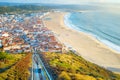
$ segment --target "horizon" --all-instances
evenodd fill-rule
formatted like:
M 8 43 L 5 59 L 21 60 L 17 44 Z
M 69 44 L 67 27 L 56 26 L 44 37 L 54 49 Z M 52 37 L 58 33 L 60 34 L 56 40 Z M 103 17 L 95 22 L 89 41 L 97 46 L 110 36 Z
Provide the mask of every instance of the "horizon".
M 119 4 L 120 2 L 120 0 L 115 0 L 117 1 L 111 0 L 97 0 L 99 1 L 94 0 L 90 1 L 92 0 L 76 0 L 72 1 L 72 0 L 71 1 L 67 0 L 43 0 L 45 1 L 41 0 L 33 0 L 35 1 L 31 0 L 25 0 L 27 1 L 22 0 L 18 0 L 14 1 L 8 0 L 6 1 L 0 0 L 0 3 L 25 3 L 30 4 L 28 3 L 32 4 L 30 3 L 43 4 L 92 4 L 96 3 L 99 4 L 97 3 L 102 4 L 100 3 L 107 4 Z

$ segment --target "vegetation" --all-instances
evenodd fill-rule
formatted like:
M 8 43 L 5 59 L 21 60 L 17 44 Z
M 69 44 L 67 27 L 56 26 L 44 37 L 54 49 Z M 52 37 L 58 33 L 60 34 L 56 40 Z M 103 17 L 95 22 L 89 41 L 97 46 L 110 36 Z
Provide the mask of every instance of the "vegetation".
M 44 62 L 49 64 L 46 66 L 49 71 L 51 68 L 51 72 L 53 76 L 55 79 L 56 80 L 120 80 L 120 75 L 114 73 L 103 68 L 98 66 L 98 65 L 91 63 L 83 59 L 82 57 L 78 56 L 71 52 L 69 52 L 65 54 L 57 53 L 42 53 L 40 54 L 43 60 L 44 61 L 46 61 Z
M 30 5 L 21 5 L 17 6 L 0 6 L 0 14 L 11 13 L 9 14 L 22 13 L 28 13 L 33 12 L 31 13 L 41 11 L 45 11 L 49 10 L 49 7 L 40 6 Z
M 25 54 L 11 54 L 3 52 L 0 52 L 0 73 L 5 71 L 14 65 L 17 61 L 21 59 Z
M 0 74 L 0 80 L 28 80 L 30 73 L 29 74 L 29 69 L 31 61 L 31 56 L 33 55 L 29 53 L 28 54 L 24 55 L 26 54 L 20 54 L 25 56 L 21 58 L 23 59 L 18 60 L 20 61 L 17 60 L 18 62 L 14 64 L 11 68 L 1 73 Z M 17 55 L 13 54 L 18 57 L 18 53 Z M 16 57 L 14 58 L 17 59 Z

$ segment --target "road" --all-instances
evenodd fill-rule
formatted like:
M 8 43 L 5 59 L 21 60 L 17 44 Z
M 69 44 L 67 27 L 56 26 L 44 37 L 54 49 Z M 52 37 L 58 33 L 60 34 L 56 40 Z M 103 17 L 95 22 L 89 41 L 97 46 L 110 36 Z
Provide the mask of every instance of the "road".
M 39 56 L 37 53 L 34 53 L 32 56 L 32 79 L 30 80 L 52 80 L 51 76 L 49 74 L 46 69 Z

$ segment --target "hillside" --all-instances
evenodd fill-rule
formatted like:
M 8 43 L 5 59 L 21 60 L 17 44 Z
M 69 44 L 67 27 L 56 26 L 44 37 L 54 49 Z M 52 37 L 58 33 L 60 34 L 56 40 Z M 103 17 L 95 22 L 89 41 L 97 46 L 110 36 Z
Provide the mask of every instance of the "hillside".
M 51 53 L 47 52 L 49 53 L 42 53 L 40 54 L 42 58 L 45 62 L 46 63 L 48 63 L 48 65 L 46 65 L 46 66 L 49 71 L 50 72 L 51 72 L 53 77 L 54 77 L 55 80 L 120 80 L 120 75 L 114 73 L 103 68 L 98 66 L 98 65 L 91 63 L 87 61 L 81 57 L 74 54 L 75 53 L 69 52 L 64 54 L 58 53 Z
M 0 3 L 0 14 L 8 13 L 12 14 L 19 13 L 27 13 L 40 12 L 44 12 L 52 10 L 57 10 L 55 9 L 62 11 L 60 10 L 64 11 L 68 11 L 72 12 L 70 11 L 74 12 L 75 10 L 75 12 L 81 10 L 93 10 L 101 8 L 98 6 L 84 5 L 72 5 L 68 4 L 70 5 L 55 4 L 46 4 L 32 3 L 34 4 L 30 3 L 32 4 L 28 3 L 20 3 L 22 4 L 18 3 Z
M 11 14 L 24 13 L 26 13 L 33 12 L 31 13 L 36 12 L 42 11 L 42 12 L 46 11 L 50 9 L 49 7 L 40 6 L 30 5 L 20 5 L 16 6 L 0 6 L 0 14 L 10 13 Z
M 30 76 L 29 67 L 30 69 L 31 63 L 31 58 L 32 54 L 28 53 L 29 54 L 12 54 L 1 52 L 0 53 L 0 80 L 28 80 Z

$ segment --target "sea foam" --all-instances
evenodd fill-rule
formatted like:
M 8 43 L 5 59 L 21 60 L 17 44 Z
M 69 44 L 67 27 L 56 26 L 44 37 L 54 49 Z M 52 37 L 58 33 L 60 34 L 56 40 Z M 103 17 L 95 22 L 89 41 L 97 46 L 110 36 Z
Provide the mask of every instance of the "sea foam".
M 75 13 L 68 13 L 68 14 L 64 16 L 64 22 L 66 26 L 67 24 L 67 28 L 68 27 L 75 30 L 80 32 L 84 32 L 88 34 L 97 39 L 97 40 L 101 42 L 110 48 L 111 48 L 119 53 L 120 53 L 120 46 L 115 44 L 110 41 L 106 39 L 101 38 L 100 36 L 88 31 L 81 28 L 76 25 L 73 24 L 72 20 L 70 20 L 70 17 L 73 16 L 71 15 Z

